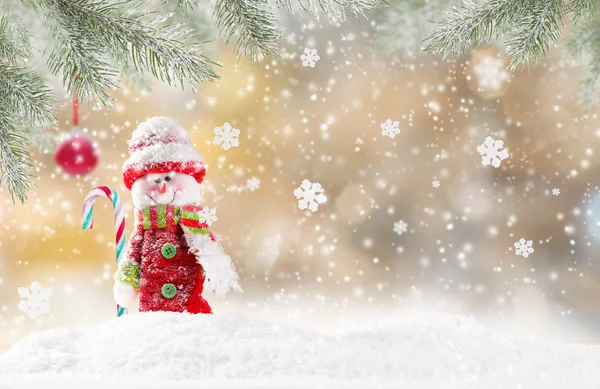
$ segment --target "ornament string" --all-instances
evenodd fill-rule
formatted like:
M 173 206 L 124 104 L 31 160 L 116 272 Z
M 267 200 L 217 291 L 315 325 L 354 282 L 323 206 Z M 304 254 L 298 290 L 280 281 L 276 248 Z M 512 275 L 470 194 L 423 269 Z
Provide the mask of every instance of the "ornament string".
M 82 213 L 82 229 L 93 229 L 93 208 L 95 200 L 101 197 L 106 197 L 111 201 L 113 206 L 116 234 L 115 238 L 116 248 L 116 260 L 117 266 L 124 256 L 125 250 L 125 228 L 124 209 L 120 197 L 115 190 L 105 186 L 98 186 L 90 191 L 85 198 Z M 119 317 L 128 313 L 126 309 L 117 305 L 117 316 Z
M 76 84 L 76 80 L 80 72 L 76 71 L 73 81 L 72 105 L 73 109 L 73 125 L 74 129 L 79 127 L 79 101 L 77 93 Z

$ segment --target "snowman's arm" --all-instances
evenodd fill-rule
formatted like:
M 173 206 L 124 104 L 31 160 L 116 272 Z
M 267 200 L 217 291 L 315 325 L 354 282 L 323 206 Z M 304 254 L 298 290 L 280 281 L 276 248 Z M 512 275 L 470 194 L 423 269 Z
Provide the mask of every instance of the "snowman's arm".
M 139 290 L 140 274 L 140 266 L 142 254 L 143 230 L 138 226 L 133 232 L 130 238 L 127 248 L 125 256 L 119 263 L 114 279 L 116 280 L 130 285 Z
M 204 272 L 205 279 L 204 288 L 217 294 L 222 295 L 230 290 L 238 292 L 243 292 L 239 282 L 239 277 L 236 271 L 231 257 L 225 254 L 221 246 L 219 245 L 217 236 L 208 230 L 208 226 L 202 227 L 203 233 L 193 232 L 184 226 L 184 233 L 191 250 L 195 255 Z

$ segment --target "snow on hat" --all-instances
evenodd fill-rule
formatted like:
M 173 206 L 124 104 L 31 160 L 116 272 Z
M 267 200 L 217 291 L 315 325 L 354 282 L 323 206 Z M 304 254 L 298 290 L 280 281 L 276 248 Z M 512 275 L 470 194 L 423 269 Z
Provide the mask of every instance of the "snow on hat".
M 129 142 L 129 150 L 130 156 L 123 165 L 123 178 L 126 187 L 131 190 L 133 183 L 142 176 L 153 173 L 159 173 L 174 172 L 186 174 L 194 177 L 198 183 L 202 182 L 206 172 L 202 155 L 195 150 L 185 130 L 169 117 L 154 117 L 138 125 Z

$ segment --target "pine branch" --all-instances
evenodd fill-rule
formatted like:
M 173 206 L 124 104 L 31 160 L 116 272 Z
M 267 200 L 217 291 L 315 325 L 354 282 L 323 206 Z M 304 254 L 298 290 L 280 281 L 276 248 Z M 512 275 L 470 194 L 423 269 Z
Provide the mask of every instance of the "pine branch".
M 596 19 L 575 30 L 566 42 L 565 53 L 567 57 L 571 59 L 582 58 L 584 62 L 583 73 L 580 83 L 580 101 L 584 108 L 589 111 L 598 104 L 598 94 L 600 91 L 600 20 Z
M 527 8 L 523 9 L 519 16 L 519 20 L 509 34 L 509 38 L 506 42 L 505 54 L 512 57 L 510 63 L 509 68 L 513 70 L 517 69 L 521 64 L 536 65 L 546 55 L 549 48 L 550 42 L 557 42 L 561 34 L 563 11 L 565 5 L 564 0 L 549 0 L 541 1 L 537 0 L 530 3 Z
M 414 58 L 422 51 L 423 42 L 427 36 L 434 32 L 435 26 L 434 22 L 439 21 L 441 11 L 451 5 L 458 5 L 463 0 L 407 0 L 394 3 L 386 12 L 386 17 L 378 27 L 379 39 L 378 44 L 386 53 L 400 53 L 403 57 Z
M 24 135 L 19 123 L 15 119 L 12 112 L 0 104 L 0 189 L 7 189 L 9 192 L 14 203 L 16 196 L 23 204 L 27 198 L 27 192 L 34 186 L 32 173 L 34 166 L 27 148 L 28 140 Z
M 214 12 L 217 21 L 217 25 L 222 29 L 221 34 L 228 43 L 237 31 L 239 36 L 234 48 L 236 55 L 246 55 L 250 57 L 253 62 L 257 62 L 260 56 L 278 59 L 278 41 L 281 37 L 275 16 L 269 5 L 267 0 L 257 0 L 253 1 L 239 0 L 217 0 Z
M 201 49 L 198 45 L 182 43 L 190 36 L 191 31 L 183 29 L 180 25 L 160 27 L 155 27 L 159 22 L 145 20 L 153 12 L 141 12 L 139 3 L 125 11 L 120 11 L 120 5 L 97 0 L 37 0 L 43 5 L 42 9 L 47 19 L 59 20 L 57 33 L 63 41 L 52 55 L 51 68 L 62 71 L 65 84 L 72 89 L 72 78 L 78 69 L 79 75 L 76 82 L 78 92 L 84 95 L 94 95 L 105 103 L 109 101 L 108 89 L 116 86 L 116 71 L 100 53 L 110 53 L 116 51 L 129 58 L 139 72 L 150 73 L 155 77 L 170 84 L 177 83 L 183 88 L 186 82 L 194 89 L 197 83 L 207 80 L 212 81 L 218 77 L 212 68 L 213 63 L 201 54 Z M 61 61 L 61 53 L 67 56 Z M 159 14 L 158 19 L 164 19 Z
M 31 49 L 30 34 L 28 30 L 21 21 L 8 7 L 0 5 L 0 59 L 12 64 L 31 58 Z
M 441 55 L 445 58 L 461 55 L 468 52 L 481 44 L 487 43 L 496 38 L 503 32 L 509 29 L 510 24 L 522 11 L 529 0 L 491 0 L 481 4 L 468 0 L 464 6 L 453 6 L 444 12 L 445 21 L 438 24 L 438 28 L 427 40 L 426 52 Z
M 380 11 L 380 9 L 390 5 L 390 2 L 386 0 L 277 0 L 277 4 L 287 9 L 292 13 L 297 6 L 302 12 L 311 13 L 318 19 L 320 14 L 323 13 L 329 17 L 333 22 L 344 22 L 348 20 L 348 13 L 357 18 L 366 17 L 368 13 Z
M 595 13 L 597 9 L 598 5 L 598 0 L 571 0 L 566 8 L 566 12 L 572 14 L 571 19 L 574 24 L 587 21 L 591 19 Z
M 47 123 L 54 123 L 55 119 L 52 114 L 52 107 L 54 103 L 54 99 L 52 91 L 48 88 L 38 74 L 23 67 L 6 63 L 0 62 L 0 104 L 4 109 L 11 110 L 16 118 L 23 121 L 24 126 L 41 127 Z
M 192 11 L 200 6 L 200 0 L 161 0 L 161 6 L 167 8 L 176 7 L 180 13 L 184 14 L 194 12 Z

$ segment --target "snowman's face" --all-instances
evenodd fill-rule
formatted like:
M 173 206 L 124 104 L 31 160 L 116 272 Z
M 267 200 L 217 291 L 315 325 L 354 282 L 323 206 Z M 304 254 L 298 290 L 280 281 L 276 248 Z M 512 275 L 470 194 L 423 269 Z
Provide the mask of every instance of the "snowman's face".
M 170 172 L 168 173 L 154 173 L 146 175 L 138 179 L 133 185 L 131 190 L 134 204 L 136 208 L 141 208 L 161 204 L 180 206 L 186 204 L 198 204 L 200 201 L 200 184 L 191 176 L 179 173 Z

